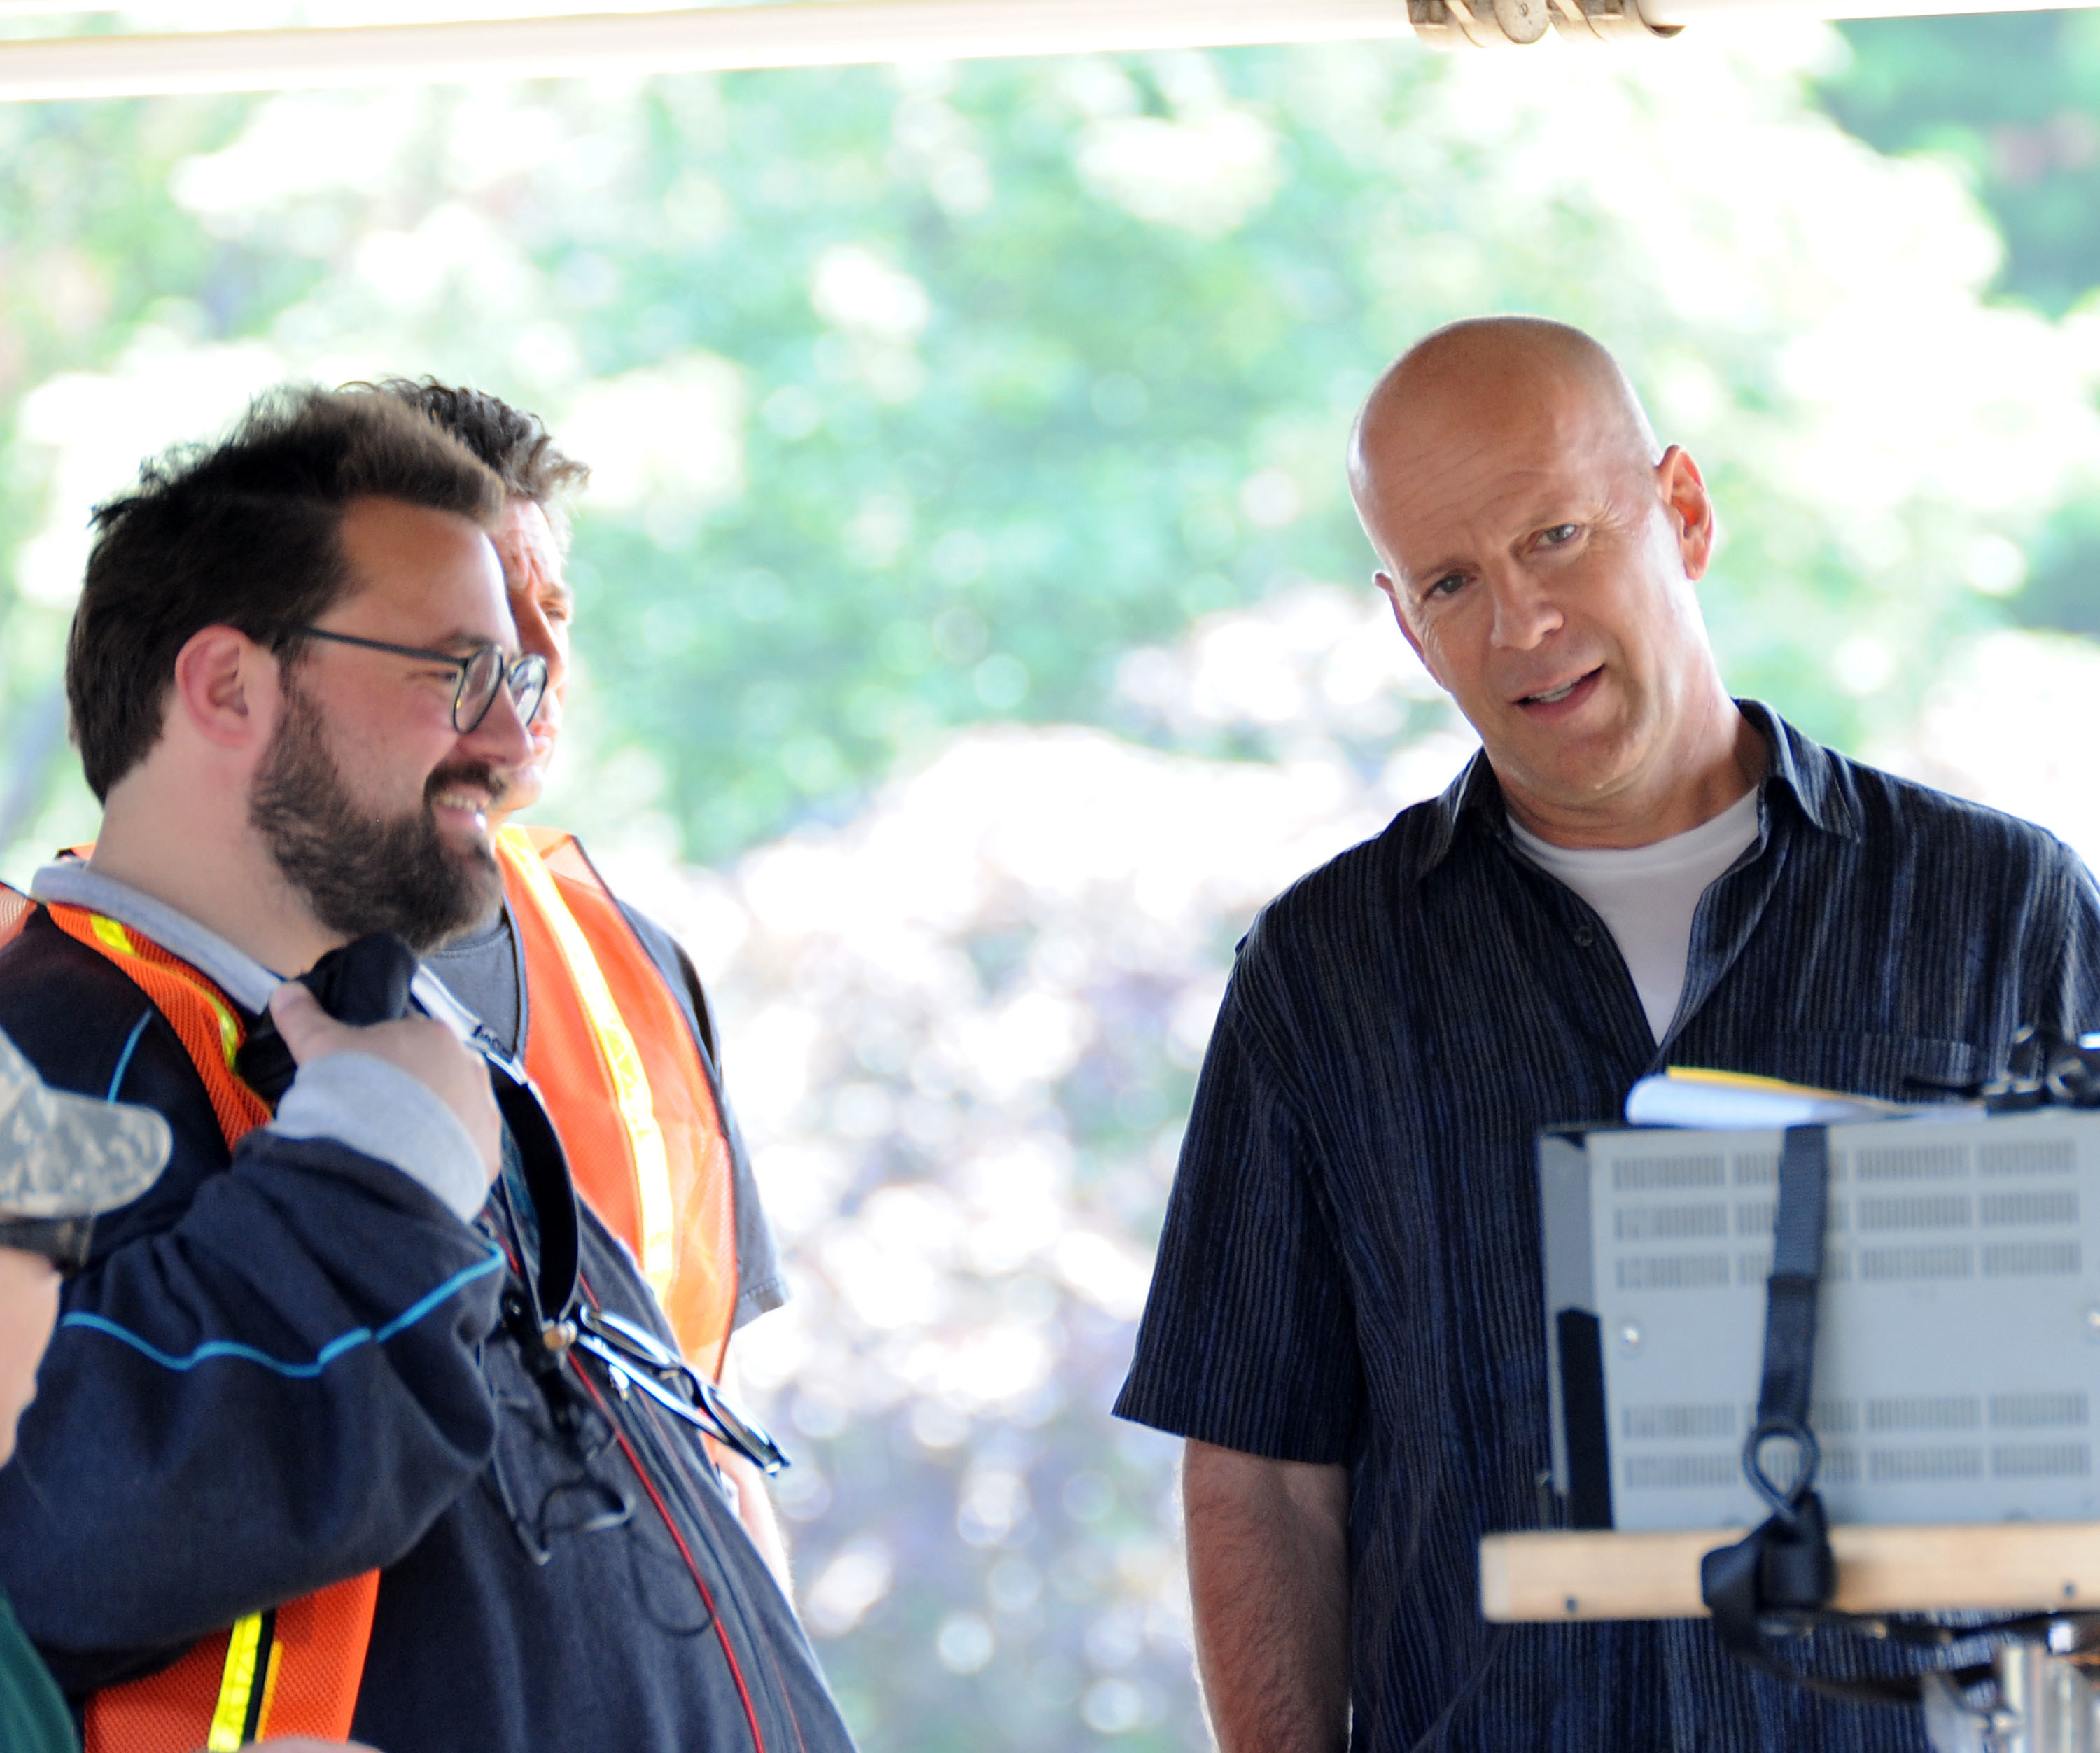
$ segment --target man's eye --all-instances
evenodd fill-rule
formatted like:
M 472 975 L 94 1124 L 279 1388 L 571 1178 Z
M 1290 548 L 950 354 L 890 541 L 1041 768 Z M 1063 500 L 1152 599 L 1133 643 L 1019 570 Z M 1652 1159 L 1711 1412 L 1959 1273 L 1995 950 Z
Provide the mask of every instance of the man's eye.
M 1466 582 L 1465 574 L 1452 572 L 1431 582 L 1424 594 L 1427 598 L 1449 597 L 1456 594 Z
M 1541 532 L 1538 539 L 1541 545 L 1550 547 L 1562 545 L 1573 540 L 1578 532 L 1579 526 L 1573 522 L 1551 527 Z

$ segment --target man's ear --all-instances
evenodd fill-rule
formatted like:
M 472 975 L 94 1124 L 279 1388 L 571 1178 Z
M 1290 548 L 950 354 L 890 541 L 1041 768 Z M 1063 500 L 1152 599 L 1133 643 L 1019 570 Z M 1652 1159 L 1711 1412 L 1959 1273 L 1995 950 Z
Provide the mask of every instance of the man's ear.
M 275 731 L 281 700 L 276 656 L 236 628 L 214 625 L 194 634 L 176 656 L 168 711 L 177 715 L 203 740 L 231 753 L 267 744 Z
M 1676 536 L 1687 576 L 1695 581 L 1702 577 L 1711 560 L 1718 535 L 1717 515 L 1695 461 L 1680 447 L 1670 446 L 1656 470 L 1658 488 L 1674 522 Z

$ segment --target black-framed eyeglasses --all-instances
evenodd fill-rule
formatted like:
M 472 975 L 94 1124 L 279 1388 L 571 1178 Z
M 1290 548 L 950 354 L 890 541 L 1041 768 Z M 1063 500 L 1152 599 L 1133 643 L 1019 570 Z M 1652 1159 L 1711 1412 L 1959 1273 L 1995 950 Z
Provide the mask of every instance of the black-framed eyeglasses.
M 464 657 L 433 649 L 413 647 L 343 634 L 308 625 L 293 629 L 307 637 L 427 661 L 455 669 L 458 679 L 452 708 L 454 729 L 464 736 L 479 727 L 506 682 L 520 723 L 530 726 L 545 697 L 548 683 L 547 660 L 536 653 L 507 660 L 501 647 L 493 643 L 479 647 Z
M 91 1216 L 46 1219 L 7 1217 L 0 1218 L 0 1248 L 11 1248 L 42 1256 L 51 1261 L 61 1274 L 69 1276 L 84 1269 L 90 1256 L 94 1221 Z
M 788 1457 L 763 1427 L 741 1414 L 718 1387 L 648 1331 L 610 1312 L 587 1308 L 579 1311 L 576 1346 L 604 1363 L 618 1386 L 633 1385 L 666 1410 L 736 1451 L 766 1475 L 776 1474 L 788 1464 Z

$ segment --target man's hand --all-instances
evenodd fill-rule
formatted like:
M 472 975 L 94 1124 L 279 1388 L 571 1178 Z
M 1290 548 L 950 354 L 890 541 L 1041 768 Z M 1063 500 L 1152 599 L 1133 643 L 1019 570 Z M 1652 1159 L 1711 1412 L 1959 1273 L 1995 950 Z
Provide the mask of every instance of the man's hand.
M 479 1150 L 487 1179 L 492 1183 L 501 1168 L 501 1124 L 483 1062 L 459 1042 L 446 1026 L 428 1017 L 413 1016 L 368 1027 L 347 1026 L 330 1017 L 311 993 L 295 980 L 279 985 L 269 1000 L 271 1015 L 295 1062 L 302 1066 L 338 1053 L 354 1051 L 379 1058 L 416 1079 L 439 1097 L 461 1122 Z
M 1346 1468 L 1274 1460 L 1189 1440 L 1185 1445 L 1183 1486 L 1197 1661 L 1207 1706 L 1220 1753 L 1337 1753 L 1347 1745 L 1349 1715 L 1348 1475 Z

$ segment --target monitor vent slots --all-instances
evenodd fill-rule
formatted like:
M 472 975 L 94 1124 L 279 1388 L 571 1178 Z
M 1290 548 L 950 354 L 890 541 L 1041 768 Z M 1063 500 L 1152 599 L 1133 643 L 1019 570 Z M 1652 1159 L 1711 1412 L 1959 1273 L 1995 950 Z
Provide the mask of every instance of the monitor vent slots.
M 1718 1155 L 1621 1159 L 1613 1164 L 1614 1190 L 1624 1192 L 1717 1187 L 1725 1185 L 1725 1161 Z
M 1735 1484 L 1740 1477 L 1740 1459 L 1732 1451 L 1690 1455 L 1640 1455 L 1628 1458 L 1624 1465 L 1624 1482 L 1630 1489 L 1675 1489 L 1725 1487 Z
M 1912 1230 L 1971 1227 L 1974 1221 L 1972 1203 L 1967 1194 L 1885 1197 L 1861 1197 L 1858 1202 L 1859 1228 L 1863 1231 Z
M 1730 1283 L 1730 1257 L 1725 1253 L 1650 1256 L 1621 1258 L 1616 1262 L 1617 1287 L 1622 1291 L 1657 1291 L 1710 1288 Z
M 2090 1446 L 2081 1442 L 2040 1445 L 2010 1445 L 1994 1447 L 1992 1451 L 1992 1474 L 1997 1478 L 2084 1477 L 2092 1475 Z
M 1858 1150 L 1857 1177 L 1862 1181 L 1921 1181 L 1965 1178 L 1969 1172 L 1970 1153 L 1967 1146 L 1911 1144 L 1891 1146 L 1861 1146 Z
M 1614 1213 L 1617 1238 L 1622 1241 L 1679 1241 L 1722 1237 L 1727 1234 L 1728 1208 L 1725 1203 L 1717 1202 L 1692 1205 L 1629 1206 Z
M 1975 1479 L 1983 1477 L 1983 1455 L 1980 1447 L 1947 1447 L 1869 1451 L 1868 1459 L 1869 1479 L 1878 1483 L 1915 1483 Z
M 1988 1228 L 2027 1225 L 2076 1225 L 2082 1221 L 2077 1192 L 2049 1190 L 1982 1194 L 1978 1204 L 1981 1224 Z
M 1978 1428 L 1982 1424 L 1983 1410 L 1981 1399 L 1974 1395 L 1871 1399 L 1867 1403 L 1867 1428 L 1871 1433 Z
M 1921 1246 L 1861 1249 L 1859 1269 L 1863 1282 L 1952 1280 L 1974 1276 L 1974 1252 L 1966 1246 Z
M 2082 1246 L 2077 1240 L 1991 1244 L 1983 1249 L 1983 1268 L 1985 1277 L 1996 1277 L 2077 1275 L 2082 1272 Z
M 1738 1433 L 1736 1409 L 1732 1402 L 1627 1406 L 1621 1415 L 1624 1435 L 1630 1440 L 1680 1441 L 1734 1437 Z
M 2070 1174 L 2076 1168 L 2076 1147 L 2067 1138 L 1983 1143 L 1978 1149 L 1979 1173 L 1986 1177 L 2029 1174 Z
M 2089 1424 L 2089 1404 L 2085 1393 L 2026 1393 L 1993 1395 L 1989 1402 L 1990 1423 L 1996 1428 L 2084 1428 Z

